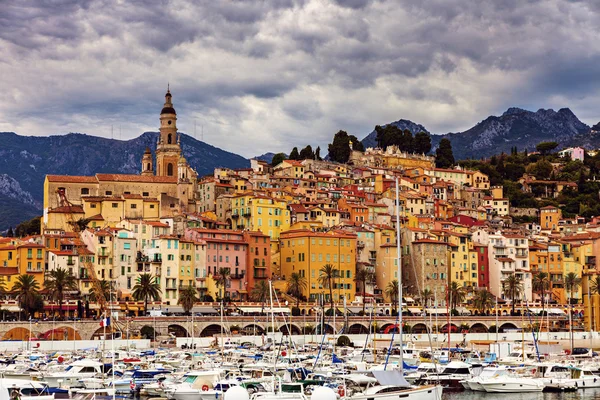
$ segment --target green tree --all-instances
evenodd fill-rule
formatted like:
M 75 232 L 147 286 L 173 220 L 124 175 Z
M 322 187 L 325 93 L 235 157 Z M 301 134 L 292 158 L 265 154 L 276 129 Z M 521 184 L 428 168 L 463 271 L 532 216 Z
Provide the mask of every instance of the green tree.
M 296 307 L 299 308 L 299 303 L 302 297 L 304 291 L 307 287 L 307 282 L 305 278 L 298 272 L 292 272 L 287 281 L 287 293 L 297 299 Z
M 359 266 L 356 270 L 354 280 L 357 284 L 356 287 L 358 291 L 359 286 L 362 291 L 362 298 L 363 296 L 362 305 L 362 311 L 364 316 L 365 310 L 365 302 L 366 288 L 366 284 L 369 279 L 370 272 L 363 266 Z
M 429 134 L 421 131 L 416 134 L 414 138 L 414 152 L 420 154 L 428 154 L 431 150 L 432 145 L 431 142 L 431 138 Z
M 300 156 L 297 147 L 294 147 L 290 153 L 289 155 L 289 159 L 292 160 L 299 160 L 300 158 Z
M 600 296 L 600 277 L 596 276 L 598 277 L 592 278 L 590 278 L 589 285 L 590 294 L 599 294 Z
M 113 290 L 114 288 L 114 282 L 112 281 L 102 280 L 98 282 L 98 286 L 92 285 L 89 291 L 89 300 L 93 302 L 100 302 L 100 299 L 103 298 L 108 301 L 114 300 L 115 294 Z M 112 298 L 110 297 L 112 292 Z
M 432 289 L 425 288 L 421 293 L 421 298 L 422 306 L 425 307 L 426 307 L 428 302 L 433 299 L 434 299 L 434 293 L 430 290 Z
M 227 293 L 226 288 L 227 288 L 230 275 L 230 268 L 226 267 L 220 267 L 217 276 L 214 277 L 216 286 L 219 290 L 222 302 L 226 296 L 227 298 Z
M 549 141 L 547 142 L 541 142 L 537 145 L 536 146 L 536 150 L 540 152 L 542 155 L 546 155 L 550 153 L 550 152 L 558 147 L 558 142 Z
M 523 292 L 523 286 L 522 282 L 520 278 L 514 274 L 512 274 L 502 281 L 502 287 L 504 294 L 511 298 L 512 313 L 515 314 L 516 299 L 520 297 Z
M 319 146 L 318 146 L 315 151 L 315 159 L 320 161 L 321 159 L 322 161 L 322 158 L 320 154 L 321 149 L 320 148 Z
M 150 274 L 141 274 L 137 279 L 135 284 L 133 288 L 132 296 L 138 301 L 144 300 L 144 310 L 147 314 L 148 310 L 148 303 L 149 299 L 156 301 L 160 301 L 160 295 L 161 291 L 160 286 L 157 282 L 156 277 Z
M 448 294 L 450 302 L 452 309 L 456 309 L 458 304 L 464 303 L 466 297 L 466 293 L 465 288 L 459 285 L 457 281 L 452 281 L 448 288 L 449 293 Z
M 532 283 L 532 288 L 534 292 L 540 295 L 542 302 L 542 312 L 544 311 L 545 303 L 545 296 L 546 292 L 550 289 L 550 281 L 548 273 L 540 271 L 533 276 Z
M 189 315 L 191 310 L 192 310 L 195 303 L 200 301 L 197 290 L 194 286 L 190 285 L 179 289 L 179 293 L 178 304 L 181 305 L 186 315 Z
M 441 168 L 448 168 L 454 165 L 455 163 L 452 147 L 450 140 L 443 138 L 440 142 L 438 147 L 436 150 L 436 155 L 435 159 L 436 167 Z
M 251 300 L 261 303 L 261 312 L 264 311 L 264 306 L 266 302 L 270 296 L 270 288 L 268 282 L 265 280 L 259 280 L 254 286 L 251 292 Z
M 385 289 L 385 293 L 388 298 L 389 298 L 392 305 L 392 309 L 394 313 L 398 311 L 398 305 L 399 287 L 399 283 L 397 279 L 395 279 L 388 283 Z
M 38 306 L 40 296 L 39 294 L 40 286 L 33 275 L 25 274 L 23 275 L 19 275 L 12 287 L 12 293 L 15 295 L 20 307 L 30 319 Z
M 299 154 L 299 158 L 300 160 L 311 159 L 315 159 L 315 154 L 313 151 L 311 146 L 309 145 L 306 146 L 306 147 L 301 150 Z
M 39 235 L 41 232 L 40 228 L 41 220 L 41 216 L 35 217 L 29 220 L 22 222 L 15 227 L 14 236 L 19 237 L 23 237 L 31 235 Z
M 581 280 L 576 273 L 572 272 L 568 272 L 565 276 L 564 280 L 565 288 L 569 293 L 569 304 L 573 304 L 573 292 L 577 290 L 580 286 L 581 282 Z
M 14 232 L 12 226 L 10 226 L 7 232 L 6 237 L 10 238 L 14 237 Z
M 323 266 L 320 270 L 318 279 L 320 284 L 329 289 L 331 310 L 333 311 L 334 307 L 333 298 L 333 280 L 338 276 L 338 271 L 334 265 L 328 263 Z
M 486 289 L 476 291 L 475 295 L 473 299 L 473 306 L 482 313 L 484 313 L 489 309 L 495 304 L 495 300 L 494 295 Z
M 273 156 L 271 163 L 272 166 L 276 166 L 285 160 L 286 160 L 286 155 L 283 153 L 278 153 Z
M 538 179 L 542 180 L 549 179 L 552 173 L 553 169 L 552 165 L 547 159 L 542 159 L 532 164 L 529 164 L 526 169 L 528 173 L 532 174 Z
M 354 150 L 360 151 L 364 151 L 364 147 L 360 141 L 353 135 L 348 135 L 348 133 L 340 130 L 335 135 L 332 143 L 328 147 L 329 157 L 331 161 L 342 163 L 347 163 L 349 159 L 350 155 L 350 146 L 349 144 L 352 140 L 352 145 Z
M 77 290 L 77 284 L 76 279 L 68 269 L 58 268 L 57 269 L 50 271 L 46 279 L 44 286 L 54 300 L 58 300 L 59 306 L 59 315 L 64 316 L 62 307 L 65 294 L 65 291 L 73 291 Z

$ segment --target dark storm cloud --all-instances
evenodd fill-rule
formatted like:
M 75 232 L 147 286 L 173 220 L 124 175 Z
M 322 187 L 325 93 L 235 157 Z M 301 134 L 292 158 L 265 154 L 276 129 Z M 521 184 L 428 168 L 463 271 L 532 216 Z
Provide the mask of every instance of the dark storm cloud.
M 206 138 L 214 144 L 249 155 L 310 144 L 326 148 L 326 142 L 339 128 L 361 137 L 376 125 L 401 118 L 413 119 L 437 134 L 466 128 L 512 104 L 530 104 L 533 108 L 572 107 L 575 113 L 595 120 L 599 104 L 600 35 L 596 27 L 600 6 L 591 2 L 570 0 L 485 0 L 476 2 L 463 0 L 290 0 L 268 1 L 150 1 L 134 0 L 44 1 L 24 0 L 3 4 L 0 13 L 0 48 L 4 53 L 0 66 L 0 83 L 8 90 L 0 100 L 0 130 L 15 130 L 23 134 L 47 134 L 49 129 L 83 131 L 106 135 L 108 125 L 123 124 L 129 138 L 156 126 L 166 83 L 171 82 L 181 129 L 189 129 L 197 119 L 206 125 Z

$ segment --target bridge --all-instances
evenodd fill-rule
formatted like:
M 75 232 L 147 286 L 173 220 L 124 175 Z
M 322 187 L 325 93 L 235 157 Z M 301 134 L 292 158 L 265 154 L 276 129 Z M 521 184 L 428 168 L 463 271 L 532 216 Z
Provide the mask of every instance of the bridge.
M 276 316 L 273 322 L 270 316 L 227 316 L 223 318 L 211 316 L 193 317 L 178 316 L 170 317 L 160 317 L 141 317 L 123 318 L 116 324 L 103 329 L 99 320 L 18 322 L 0 322 L 0 339 L 5 340 L 29 340 L 29 338 L 38 338 L 42 340 L 87 340 L 120 331 L 123 337 L 134 338 L 144 334 L 150 338 L 170 335 L 178 337 L 210 337 L 220 334 L 260 335 L 274 330 L 288 334 L 339 333 L 352 334 L 363 334 L 375 331 L 389 333 L 398 328 L 396 317 L 378 317 L 371 320 L 364 316 L 334 317 L 326 316 L 324 321 L 320 321 L 314 316 Z M 568 324 L 566 317 L 528 317 L 500 316 L 498 320 L 499 332 L 508 332 L 520 329 L 529 329 L 533 326 L 542 326 L 544 330 L 549 326 L 551 330 L 567 330 Z M 452 316 L 450 331 L 476 333 L 495 332 L 496 316 Z M 446 317 L 403 316 L 404 331 L 408 333 L 448 332 L 448 322 Z

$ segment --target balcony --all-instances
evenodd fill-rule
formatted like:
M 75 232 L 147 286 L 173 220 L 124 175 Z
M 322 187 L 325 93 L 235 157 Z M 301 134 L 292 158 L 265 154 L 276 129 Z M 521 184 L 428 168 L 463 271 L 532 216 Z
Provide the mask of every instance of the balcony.
M 250 211 L 246 211 L 242 213 L 243 217 L 249 217 L 251 216 L 251 212 Z
M 73 260 L 68 260 L 66 264 L 68 265 L 66 266 L 73 266 L 75 265 L 75 261 Z
M 155 256 L 152 260 L 151 258 L 151 262 L 154 263 L 162 263 L 162 259 L 161 257 L 157 257 Z
M 515 257 L 520 258 L 527 258 L 528 256 L 529 255 L 525 252 L 521 252 L 517 251 L 515 255 Z
M 232 219 L 237 219 L 241 216 L 240 215 L 236 213 L 237 214 L 233 214 L 231 215 Z
M 245 272 L 243 271 L 239 273 L 230 274 L 230 278 L 233 279 L 243 279 L 245 275 Z
M 363 248 L 365 247 L 365 243 L 362 241 L 358 241 L 357 243 L 357 247 L 359 248 Z
M 253 277 L 255 279 L 268 279 L 268 276 L 265 274 L 259 274 L 255 273 Z

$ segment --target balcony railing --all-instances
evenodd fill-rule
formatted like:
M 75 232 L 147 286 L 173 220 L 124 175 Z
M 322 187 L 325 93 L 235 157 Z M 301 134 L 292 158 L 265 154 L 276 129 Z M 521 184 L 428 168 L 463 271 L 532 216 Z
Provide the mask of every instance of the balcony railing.
M 243 279 L 245 275 L 245 272 L 241 272 L 239 273 L 235 273 L 230 275 L 230 278 L 233 279 Z
M 140 256 L 136 257 L 136 262 L 150 262 L 150 257 L 146 256 Z
M 162 258 L 156 257 L 155 257 L 150 261 L 153 263 L 162 263 Z

